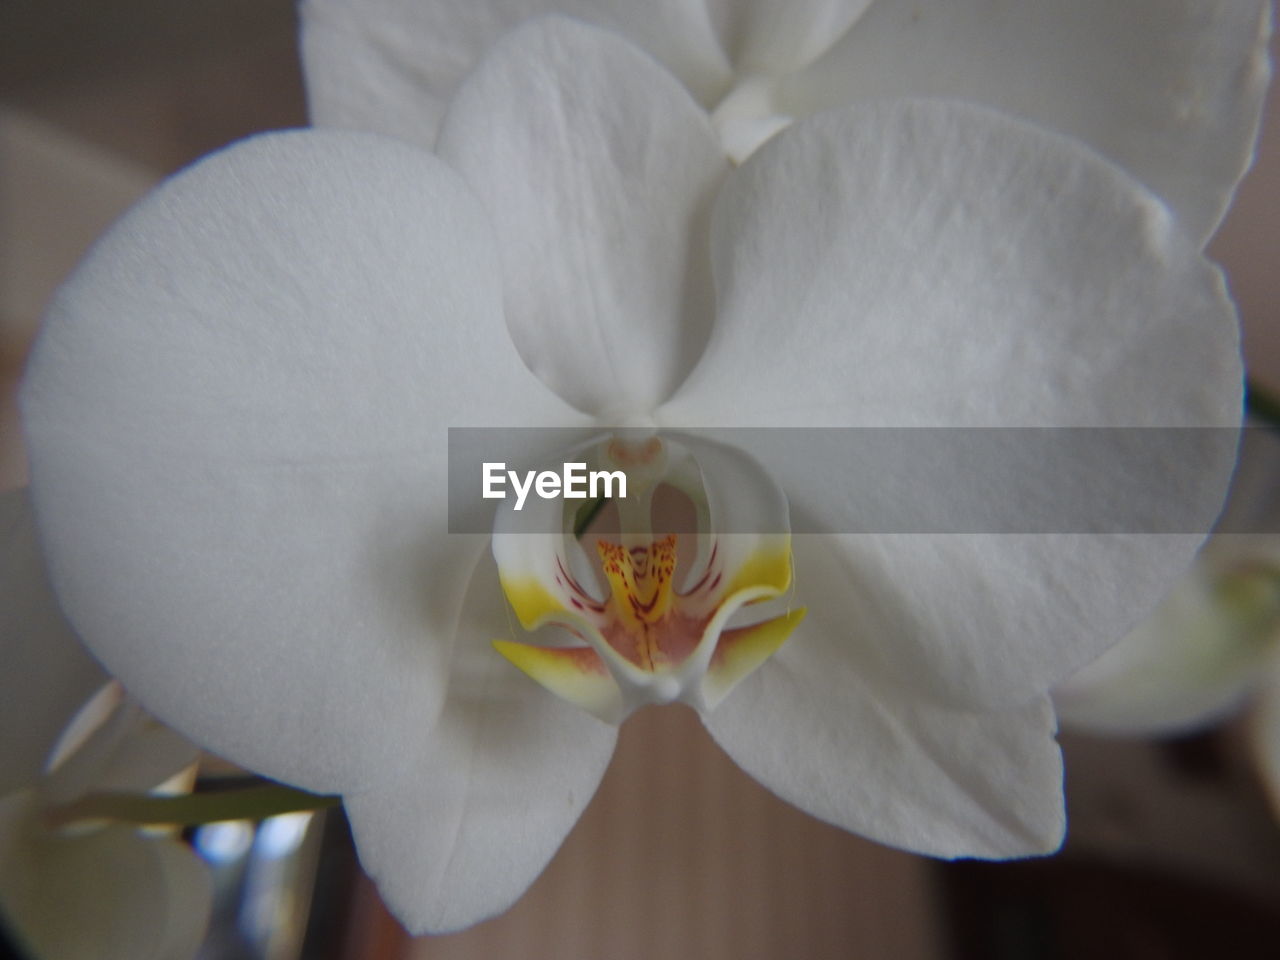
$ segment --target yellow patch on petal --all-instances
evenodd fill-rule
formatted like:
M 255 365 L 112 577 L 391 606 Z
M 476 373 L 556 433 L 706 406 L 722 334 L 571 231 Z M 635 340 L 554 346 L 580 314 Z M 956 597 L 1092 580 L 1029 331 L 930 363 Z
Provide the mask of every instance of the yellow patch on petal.
M 533 630 L 551 616 L 562 612 L 567 608 L 559 599 L 537 580 L 531 577 L 513 578 L 500 577 L 501 586 L 522 627 L 527 630 Z
M 779 548 L 755 551 L 736 572 L 733 579 L 725 591 L 725 595 L 731 596 L 741 590 L 759 587 L 767 587 L 781 594 L 790 587 L 792 576 L 792 555 L 788 536 Z
M 806 615 L 806 608 L 798 608 L 778 617 L 750 626 L 725 630 L 721 634 L 703 683 L 703 693 L 708 709 L 712 708 L 730 692 L 734 686 L 761 665 L 779 649 Z
M 606 722 L 615 723 L 621 718 L 622 703 L 620 690 L 600 656 L 591 648 L 583 647 L 556 648 L 539 646 L 506 640 L 494 640 L 493 644 L 496 650 L 511 663 L 542 686 L 559 697 L 584 709 Z

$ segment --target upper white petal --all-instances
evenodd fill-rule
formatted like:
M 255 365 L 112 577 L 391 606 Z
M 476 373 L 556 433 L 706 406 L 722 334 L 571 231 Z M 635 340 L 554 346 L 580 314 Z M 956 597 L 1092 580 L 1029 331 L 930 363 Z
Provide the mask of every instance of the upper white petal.
M 729 165 L 704 113 L 670 75 L 641 52 L 609 33 L 561 18 L 548 18 L 522 28 L 500 42 L 458 92 L 441 131 L 439 151 L 475 189 L 500 229 L 508 324 L 521 355 L 545 383 L 578 408 L 602 416 L 649 412 L 672 392 L 702 351 L 713 310 L 707 235 L 711 201 Z
M 777 76 L 804 67 L 835 44 L 871 4 L 873 0 L 708 0 L 723 44 L 730 53 L 735 70 L 741 73 L 763 73 Z
M 558 12 L 618 32 L 662 61 L 703 103 L 712 104 L 728 81 L 729 69 L 701 0 L 460 0 L 307 0 L 301 5 L 303 62 L 312 123 L 382 132 L 431 147 L 440 122 L 459 82 L 500 36 L 530 18 Z
M 486 553 L 476 566 L 458 626 L 446 704 L 435 730 L 412 745 L 400 776 L 376 790 L 347 797 L 346 806 L 365 869 L 376 879 L 383 898 L 413 933 L 442 932 L 463 928 L 506 909 L 519 898 L 546 865 L 593 795 L 613 751 L 617 730 L 551 695 L 500 657 L 490 641 L 511 638 L 519 632 L 504 604 L 494 562 Z
M 1266 46 L 1271 14 L 1268 0 L 1193 0 L 1171 4 L 1168 0 L 1045 0 L 1033 3 L 992 3 L 982 0 L 877 0 L 837 47 L 807 70 L 783 81 L 777 95 L 781 109 L 795 116 L 854 101 L 901 96 L 940 96 L 984 103 L 1078 137 L 1132 172 L 1172 206 L 1195 239 L 1202 244 L 1220 221 L 1234 188 L 1250 160 L 1269 74 Z
M 427 153 L 367 134 L 302 132 L 255 138 L 205 160 L 152 193 L 105 236 L 57 295 L 33 355 L 22 394 L 37 514 L 59 597 L 82 637 L 147 707 L 196 741 L 241 764 L 319 791 L 352 790 L 401 765 L 402 738 L 427 731 L 442 703 L 452 634 L 466 574 L 453 562 L 474 540 L 447 535 L 447 425 L 573 424 L 572 412 L 538 384 L 516 356 L 502 321 L 494 242 L 478 205 L 454 174 Z
M 62 615 L 48 583 L 25 489 L 0 493 L 0 643 L 5 665 L 0 677 L 0 795 L 35 782 L 61 732 L 78 708 L 106 679 L 99 665 L 89 656 Z
M 882 471 L 878 486 L 908 506 L 942 494 L 1017 507 L 1047 484 L 1087 515 L 1147 518 L 1128 536 L 1070 535 L 1094 527 L 1047 528 L 1059 536 L 927 536 L 844 537 L 841 545 L 849 577 L 883 589 L 885 635 L 871 640 L 967 703 L 1019 702 L 1087 662 L 1135 625 L 1187 564 L 1220 503 L 1234 454 L 1232 425 L 1239 421 L 1241 376 L 1236 321 L 1219 276 L 1151 196 L 1117 169 L 1074 143 L 976 107 L 937 102 L 902 102 L 833 112 L 800 122 L 737 170 L 721 192 L 712 228 L 720 315 L 703 361 L 658 415 L 662 423 L 794 427 L 1221 426 L 1193 459 L 1167 455 L 1139 465 L 1137 476 L 1162 481 L 1174 495 L 1158 502 L 1117 463 L 1113 474 L 1055 476 L 1033 462 L 1018 470 L 960 473 L 943 462 L 922 473 L 894 472 L 894 462 L 852 462 L 840 441 L 793 457 L 752 450 L 790 496 L 798 530 L 878 530 L 855 473 Z M 852 594 L 810 599 L 797 580 L 799 602 L 853 603 Z
M 659 413 L 662 424 L 788 426 L 1235 426 L 1242 410 L 1238 324 L 1220 275 L 1147 190 L 1080 144 L 976 106 L 944 101 L 894 101 L 833 111 L 799 122 L 734 171 L 717 198 L 711 235 L 719 316 L 701 363 Z

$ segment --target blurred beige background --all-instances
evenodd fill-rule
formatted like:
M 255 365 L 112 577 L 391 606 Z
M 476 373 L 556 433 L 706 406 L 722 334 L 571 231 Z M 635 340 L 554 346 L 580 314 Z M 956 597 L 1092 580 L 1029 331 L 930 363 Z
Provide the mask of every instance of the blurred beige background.
M 886 957 L 919 960 L 957 956 L 943 906 L 949 875 L 925 861 L 829 828 L 773 798 L 720 755 L 693 715 L 679 708 L 644 711 L 624 727 L 618 754 L 598 796 L 547 872 L 510 913 L 465 933 L 409 943 L 365 888 L 357 899 L 349 956 L 589 958 L 664 958 Z M 37 319 L 54 285 L 107 222 L 156 180 L 217 146 L 256 130 L 303 125 L 305 120 L 290 0 L 150 0 L 10 2 L 0 12 L 0 475 L 4 489 L 25 478 L 12 393 Z M 1208 747 L 1228 758 L 1213 777 L 1191 776 L 1160 747 L 1078 740 L 1069 744 L 1073 823 L 1072 852 L 1114 863 L 1151 863 L 1280 904 L 1280 846 L 1247 763 L 1238 762 L 1230 731 Z M 1280 392 L 1280 281 L 1275 260 L 1280 244 L 1280 99 L 1273 95 L 1260 158 L 1211 252 L 1225 265 L 1245 323 L 1247 355 L 1256 376 Z

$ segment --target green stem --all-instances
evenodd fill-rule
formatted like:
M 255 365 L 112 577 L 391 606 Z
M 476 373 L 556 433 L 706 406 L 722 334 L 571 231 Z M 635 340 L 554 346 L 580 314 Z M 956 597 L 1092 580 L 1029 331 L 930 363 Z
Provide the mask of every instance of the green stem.
M 1254 417 L 1272 426 L 1280 426 L 1280 399 L 1261 386 L 1256 380 L 1250 379 L 1247 384 L 1246 405 L 1247 412 Z
M 591 524 L 608 503 L 610 499 L 602 497 L 583 505 L 576 513 L 574 522 L 573 531 L 575 539 L 581 539 Z
M 340 803 L 340 797 L 318 795 L 275 784 L 266 784 L 247 788 L 170 796 L 121 793 L 91 793 L 70 804 L 49 811 L 50 826 L 62 826 L 76 821 L 104 819 L 137 824 L 191 826 L 222 820 L 247 819 L 257 820 L 280 814 L 331 807 Z

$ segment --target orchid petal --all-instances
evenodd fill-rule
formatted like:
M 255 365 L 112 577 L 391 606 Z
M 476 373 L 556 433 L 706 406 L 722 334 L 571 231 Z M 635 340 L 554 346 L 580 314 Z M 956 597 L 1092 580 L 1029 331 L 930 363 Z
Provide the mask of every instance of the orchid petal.
M 1077 143 L 979 107 L 952 102 L 896 101 L 830 112 L 799 122 L 733 173 L 718 196 L 712 238 L 719 318 L 701 363 L 658 415 L 663 425 L 1039 427 L 1048 426 L 1239 426 L 1241 401 L 1238 325 L 1219 272 L 1185 238 L 1157 200 L 1131 178 Z
M 1059 846 L 1064 828 L 1061 789 L 1061 758 L 1054 739 L 1054 718 L 1046 698 L 1007 711 L 969 711 L 934 702 L 902 682 L 871 656 L 852 657 L 849 650 L 861 641 L 838 604 L 814 603 L 796 635 L 703 721 L 715 739 L 745 771 L 787 801 L 817 817 L 876 840 L 932 856 L 1001 858 L 1048 852 Z M 826 537 L 796 536 L 796 579 L 820 597 L 835 597 L 847 590 L 839 557 Z
M 73 720 L 50 760 L 50 770 L 41 781 L 40 789 L 47 802 L 54 804 L 70 803 L 91 790 L 101 792 L 145 792 L 160 785 L 196 762 L 200 753 L 194 745 L 147 714 L 125 694 L 117 682 L 113 681 L 99 691 Z
M 703 685 L 704 695 L 708 709 L 713 709 L 744 679 L 766 662 L 789 638 L 806 614 L 806 610 L 801 608 L 755 624 L 727 629 L 720 636 Z
M 1232 711 L 1256 687 L 1280 637 L 1280 544 L 1273 538 L 1243 535 L 1218 537 L 1206 547 L 1196 565 L 1155 611 L 1122 641 L 1054 690 L 1054 703 L 1065 726 L 1108 734 L 1148 735 L 1178 733 L 1208 724 Z
M 163 919 L 155 929 L 158 960 L 185 960 L 196 953 L 205 937 L 212 900 L 212 884 L 208 866 L 184 843 L 160 838 L 150 849 L 162 877 L 158 885 L 164 892 L 161 901 L 164 905 Z
M 625 36 L 661 61 L 704 103 L 711 104 L 727 84 L 730 72 L 701 0 L 516 0 L 469 0 L 465 2 L 422 2 L 418 0 L 307 0 L 301 5 L 303 62 L 312 122 L 316 125 L 346 127 L 390 134 L 427 147 L 433 146 L 438 126 L 459 82 L 501 36 L 528 19 L 556 12 L 572 16 Z
M 113 753 L 108 764 L 102 768 L 93 789 L 105 792 L 137 792 L 156 788 L 188 769 L 199 760 L 200 750 L 184 737 L 143 712 L 135 706 L 130 732 Z
M 61 613 L 47 581 L 26 490 L 0 493 L 0 588 L 5 596 L 0 605 L 0 643 L 4 654 L 3 688 L 0 692 L 0 795 L 34 782 L 41 773 L 47 756 L 70 717 L 106 678 L 101 669 L 85 651 Z
M 558 17 L 525 26 L 500 42 L 459 91 L 442 128 L 438 151 L 474 188 L 501 227 L 507 322 L 522 357 L 545 383 L 577 408 L 606 418 L 646 413 L 672 392 L 700 354 L 714 308 L 706 246 L 710 203 L 728 165 L 707 117 L 672 76 L 640 52 L 613 35 Z
M 494 648 L 510 663 L 559 698 L 580 707 L 596 718 L 608 723 L 617 723 L 626 713 L 621 690 L 601 655 L 590 647 L 554 647 L 509 640 L 494 640 Z
M 744 73 L 784 74 L 805 67 L 835 44 L 871 4 L 873 0 L 740 0 L 720 4 L 723 13 L 717 19 L 724 47 L 731 52 L 735 70 Z
M 777 96 L 783 111 L 797 116 L 859 100 L 909 96 L 958 98 L 986 104 L 1079 138 L 1133 173 L 1169 203 L 1194 239 L 1202 244 L 1215 229 L 1251 157 L 1269 72 L 1266 47 L 1271 15 L 1268 0 L 1197 0 L 1172 5 L 1165 0 L 1063 0 L 1018 4 L 993 4 L 980 0 L 878 0 L 828 55 L 804 72 L 781 80 Z
M 663 425 L 846 426 L 1238 426 L 1241 406 L 1238 324 L 1219 272 L 1188 242 L 1156 199 L 1140 185 L 1078 143 L 979 107 L 939 101 L 897 101 L 834 111 L 799 122 L 733 173 L 718 196 L 712 238 L 719 318 L 701 363 L 658 415 Z
M 1240 406 L 1239 333 L 1219 275 L 1179 233 L 1155 200 L 1115 168 L 1072 142 L 979 108 L 947 103 L 906 102 L 834 112 L 802 121 L 740 168 L 721 192 L 712 228 L 720 318 L 702 362 L 657 417 L 667 425 L 814 427 L 1212 426 L 1202 460 L 1148 465 L 1170 471 L 1178 492 L 1149 529 L 1207 530 L 1229 476 Z M 969 705 L 1019 703 L 1098 655 L 1152 609 L 1203 538 L 1201 534 L 1067 534 L 1054 535 L 892 535 L 839 538 L 851 586 L 823 602 L 841 605 L 852 622 L 869 617 L 884 631 L 861 637 L 908 675 L 935 676 L 938 696 Z M 758 455 L 813 530 L 866 530 L 841 452 L 808 449 L 806 457 Z M 1101 474 L 1067 495 L 1146 517 L 1148 487 Z M 1016 504 L 1041 476 L 1015 471 L 998 486 L 971 493 Z M 894 476 L 900 498 L 963 482 L 937 471 L 927 476 Z M 877 603 L 854 609 L 873 584 Z
M 442 704 L 450 641 L 465 581 L 457 557 L 479 553 L 479 538 L 447 535 L 445 424 L 574 424 L 573 413 L 540 386 L 515 355 L 502 321 L 492 237 L 477 204 L 456 177 L 429 154 L 376 136 L 328 131 L 267 135 L 209 157 L 151 194 L 107 234 L 57 295 L 32 357 L 22 395 L 38 518 L 60 599 L 82 636 L 150 711 L 232 761 L 313 790 L 336 792 L 368 784 L 399 766 L 405 740 L 423 736 Z
M 476 567 L 459 622 L 447 702 L 432 734 L 412 745 L 408 761 L 397 779 L 372 792 L 348 796 L 346 804 L 364 867 L 377 882 L 384 900 L 413 933 L 458 930 L 503 910 L 520 897 L 545 866 L 592 797 L 614 748 L 617 730 L 552 696 L 501 658 L 488 641 L 512 635 L 513 628 L 502 601 L 494 562 L 486 555 Z
M 1274 483 L 1280 466 L 1280 435 L 1269 429 L 1251 429 L 1244 436 L 1228 502 L 1218 525 L 1219 532 L 1205 545 L 1191 570 L 1177 583 L 1155 612 L 1118 644 L 1054 689 L 1053 698 L 1061 720 L 1070 727 L 1104 734 L 1142 736 L 1174 734 L 1209 725 L 1234 710 L 1259 687 L 1271 683 L 1268 668 L 1280 637 L 1280 537 L 1251 531 L 1274 529 L 1280 510 Z M 1266 715 L 1270 703 L 1263 693 L 1259 715 Z
M 128 827 L 104 827 L 85 834 L 53 833 L 43 828 L 32 791 L 19 791 L 0 799 L 0 858 L 6 866 L 0 873 L 0 904 L 21 940 L 36 956 L 50 960 L 185 960 L 195 951 L 208 921 L 212 885 L 207 870 L 191 850 L 179 842 L 142 834 Z

